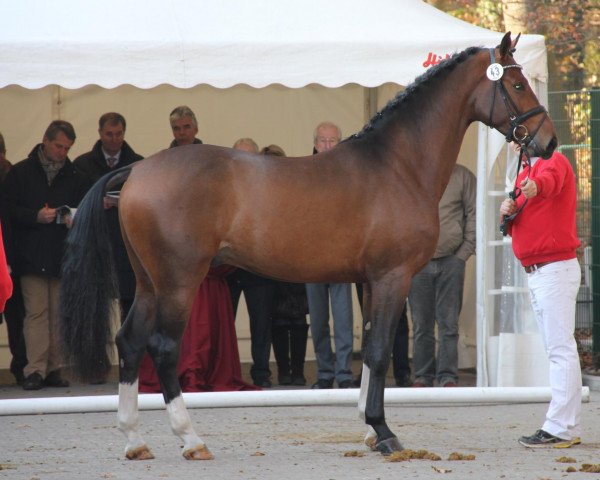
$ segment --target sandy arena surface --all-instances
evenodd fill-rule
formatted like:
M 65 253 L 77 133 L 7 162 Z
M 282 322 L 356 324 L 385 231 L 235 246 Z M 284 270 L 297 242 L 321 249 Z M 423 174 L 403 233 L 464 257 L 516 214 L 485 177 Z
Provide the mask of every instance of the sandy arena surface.
M 116 427 L 116 413 L 55 414 L 12 416 L 0 416 L 0 478 L 29 480 L 98 479 L 273 479 L 281 480 L 320 479 L 328 480 L 421 478 L 488 479 L 525 479 L 600 478 L 600 474 L 566 473 L 569 466 L 579 470 L 584 463 L 600 464 L 600 393 L 591 391 L 590 402 L 583 404 L 583 445 L 567 449 L 525 449 L 516 442 L 520 435 L 533 433 L 541 424 L 546 408 L 545 404 L 473 405 L 422 406 L 414 405 L 386 407 L 388 423 L 406 448 L 427 450 L 440 456 L 442 461 L 416 460 L 393 463 L 366 448 L 362 442 L 366 429 L 357 415 L 356 406 L 334 406 L 191 409 L 190 413 L 195 426 L 215 456 L 213 461 L 193 462 L 184 460 L 181 455 L 181 443 L 170 431 L 165 411 L 142 411 L 140 430 L 157 458 L 149 461 L 129 461 L 124 458 L 125 439 Z M 476 455 L 473 461 L 448 461 L 451 452 Z M 576 463 L 561 463 L 556 460 L 562 456 L 572 457 Z

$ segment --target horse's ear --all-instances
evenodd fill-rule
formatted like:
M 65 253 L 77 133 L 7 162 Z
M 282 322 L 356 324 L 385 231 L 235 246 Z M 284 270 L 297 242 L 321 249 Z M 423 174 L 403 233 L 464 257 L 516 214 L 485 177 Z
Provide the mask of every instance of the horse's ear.
M 511 42 L 511 33 L 509 30 L 504 36 L 499 46 L 499 50 L 500 58 L 504 58 L 508 53 L 510 53 L 512 47 Z M 518 36 L 517 39 L 518 41 Z
M 512 41 L 511 46 L 511 53 L 514 53 L 515 49 L 516 51 L 516 46 L 520 38 L 521 34 L 522 33 L 519 33 L 516 38 Z

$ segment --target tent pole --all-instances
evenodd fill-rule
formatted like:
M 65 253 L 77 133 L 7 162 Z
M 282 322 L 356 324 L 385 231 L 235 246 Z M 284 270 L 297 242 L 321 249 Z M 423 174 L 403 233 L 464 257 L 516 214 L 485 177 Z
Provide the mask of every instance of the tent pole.
M 366 87 L 364 90 L 364 123 L 366 123 L 377 113 L 378 109 L 378 87 L 370 88 Z

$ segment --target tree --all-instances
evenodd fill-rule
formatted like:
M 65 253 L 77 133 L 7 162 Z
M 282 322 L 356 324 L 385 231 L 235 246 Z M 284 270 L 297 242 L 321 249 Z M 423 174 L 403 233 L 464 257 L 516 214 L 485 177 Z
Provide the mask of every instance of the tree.
M 500 2 L 488 0 L 430 0 L 429 3 L 446 12 L 473 24 L 498 31 L 506 31 L 541 34 L 545 36 L 548 53 L 549 83 L 549 90 L 579 90 L 583 88 L 600 87 L 600 8 L 598 0 L 579 0 L 575 2 L 571 0 L 504 0 Z
M 528 16 L 528 0 L 504 0 L 501 2 L 495 2 L 501 4 L 504 24 L 504 30 L 512 32 L 516 34 L 520 32 L 524 33 L 528 32 L 527 20 Z

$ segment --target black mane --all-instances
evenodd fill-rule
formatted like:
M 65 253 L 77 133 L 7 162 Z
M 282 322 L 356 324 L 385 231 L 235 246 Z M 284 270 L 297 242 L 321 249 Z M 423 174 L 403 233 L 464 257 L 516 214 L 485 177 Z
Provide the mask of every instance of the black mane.
M 433 84 L 437 84 L 440 80 L 446 77 L 456 66 L 475 54 L 481 51 L 482 47 L 469 47 L 461 52 L 453 54 L 450 58 L 446 59 L 419 76 L 393 99 L 381 110 L 373 116 L 360 132 L 352 135 L 347 139 L 360 138 L 371 131 L 385 118 L 402 106 L 405 105 L 426 88 L 430 88 Z

